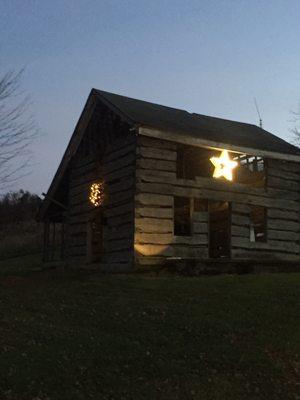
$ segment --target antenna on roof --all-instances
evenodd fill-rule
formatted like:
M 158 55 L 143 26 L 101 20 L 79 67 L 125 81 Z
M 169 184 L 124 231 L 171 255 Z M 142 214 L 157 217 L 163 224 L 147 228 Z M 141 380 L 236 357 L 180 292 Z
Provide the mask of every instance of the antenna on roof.
M 254 101 L 256 109 L 259 119 L 259 124 L 260 128 L 263 128 L 262 121 L 258 106 L 257 102 L 255 97 L 254 96 Z

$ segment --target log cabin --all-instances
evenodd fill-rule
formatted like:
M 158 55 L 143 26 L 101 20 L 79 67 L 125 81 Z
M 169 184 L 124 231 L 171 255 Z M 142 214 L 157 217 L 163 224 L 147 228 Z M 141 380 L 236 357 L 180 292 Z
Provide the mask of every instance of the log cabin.
M 98 90 L 92 89 L 60 164 L 39 211 L 38 218 L 44 225 L 44 242 L 43 259 L 45 263 L 59 262 L 68 265 L 94 265 L 107 272 L 138 270 L 166 264 L 173 259 L 198 261 L 221 260 L 298 260 L 300 255 L 300 200 L 300 152 L 298 148 L 255 125 L 212 117 L 189 112 Z

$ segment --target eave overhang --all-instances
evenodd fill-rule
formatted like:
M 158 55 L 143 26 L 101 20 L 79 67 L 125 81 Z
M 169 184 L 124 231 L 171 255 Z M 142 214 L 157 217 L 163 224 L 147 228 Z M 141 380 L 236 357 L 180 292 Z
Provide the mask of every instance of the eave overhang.
M 253 155 L 266 158 L 278 159 L 287 161 L 298 162 L 300 163 L 300 150 L 299 155 L 295 154 L 280 153 L 242 146 L 233 145 L 233 144 L 217 142 L 204 139 L 187 134 L 183 135 L 178 132 L 169 132 L 155 129 L 148 126 L 140 126 L 138 129 L 138 134 L 163 140 L 166 140 L 183 144 L 201 147 L 218 150 L 221 149 L 226 149 L 232 152 L 239 154 L 246 154 Z

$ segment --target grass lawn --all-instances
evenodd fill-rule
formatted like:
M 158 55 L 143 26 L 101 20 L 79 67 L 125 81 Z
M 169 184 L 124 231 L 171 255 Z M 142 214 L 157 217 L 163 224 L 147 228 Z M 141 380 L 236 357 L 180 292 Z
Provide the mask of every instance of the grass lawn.
M 198 399 L 213 400 L 300 399 L 299 372 L 299 355 L 300 341 L 299 324 L 300 274 L 286 274 L 200 277 L 193 278 L 134 275 L 107 276 L 80 272 L 39 271 L 37 261 L 27 258 L 0 263 L 0 399 L 60 400 L 93 399 Z

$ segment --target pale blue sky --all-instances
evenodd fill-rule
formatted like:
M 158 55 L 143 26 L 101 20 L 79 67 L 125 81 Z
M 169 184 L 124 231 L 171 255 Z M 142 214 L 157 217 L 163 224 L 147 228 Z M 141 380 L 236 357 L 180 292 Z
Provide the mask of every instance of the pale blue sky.
M 47 190 L 91 88 L 93 87 L 200 113 L 258 124 L 258 119 L 252 98 L 257 97 L 265 129 L 286 139 L 290 137 L 291 120 L 290 110 L 297 107 L 300 97 L 300 1 L 292 0 L 179 1 L 175 0 L 90 1 L 86 0 L 66 1 L 0 0 L 0 72 L 26 66 L 24 87 L 31 95 L 33 102 L 32 110 L 41 132 L 41 136 L 34 146 L 33 173 L 15 185 L 13 189 L 24 188 L 38 193 Z

